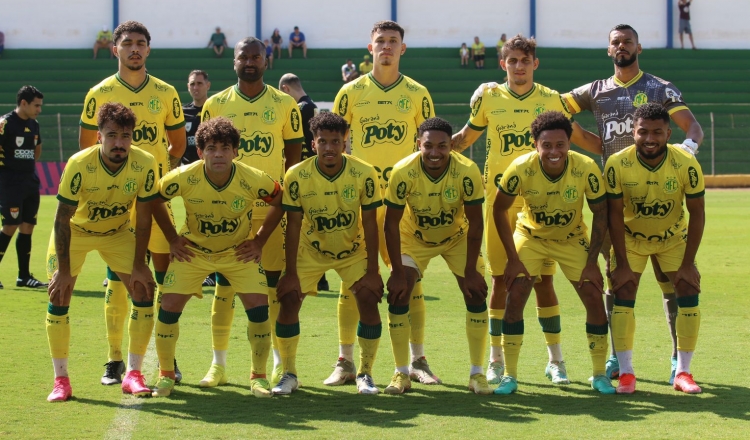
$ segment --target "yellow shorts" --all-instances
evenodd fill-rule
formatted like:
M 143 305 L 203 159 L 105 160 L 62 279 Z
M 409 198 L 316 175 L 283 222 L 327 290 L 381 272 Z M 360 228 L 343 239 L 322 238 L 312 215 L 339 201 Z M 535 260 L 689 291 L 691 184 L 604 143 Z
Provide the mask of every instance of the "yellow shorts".
M 261 263 L 264 269 L 270 271 L 282 271 L 285 266 L 285 253 L 284 249 L 285 243 L 286 221 L 285 215 L 279 224 L 275 229 L 264 246 L 261 259 Z M 254 237 L 257 230 L 259 230 L 265 220 L 265 216 L 262 218 L 256 218 L 254 215 L 251 221 L 252 225 L 252 231 L 249 238 Z
M 111 235 L 105 236 L 97 236 L 71 230 L 70 248 L 69 252 L 71 275 L 75 276 L 79 275 L 87 254 L 92 251 L 97 251 L 106 264 L 115 272 L 131 274 L 133 265 L 135 248 L 135 237 L 132 231 L 124 229 Z M 54 231 L 50 237 L 46 261 L 47 276 L 49 280 L 58 268 L 58 260 L 54 244 L 55 236 Z
M 540 275 L 547 260 L 556 261 L 560 266 L 566 278 L 575 282 L 579 281 L 582 272 L 586 264 L 590 247 L 588 238 L 584 236 L 576 237 L 562 241 L 531 238 L 517 232 L 514 235 L 515 246 L 520 259 L 532 277 Z
M 439 255 L 443 257 L 452 273 L 463 278 L 466 265 L 467 236 L 464 234 L 444 244 L 434 246 L 421 244 L 415 239 L 403 236 L 401 241 L 402 263 L 406 266 L 416 269 L 419 273 L 419 277 L 422 278 L 431 259 Z M 478 272 L 484 276 L 485 271 L 485 265 L 484 260 L 480 252 L 476 267 Z
M 154 219 L 152 219 L 151 233 L 147 249 L 152 253 L 159 254 L 169 254 L 171 250 L 163 232 Z M 173 212 L 171 208 L 171 201 L 167 201 L 165 205 L 172 224 L 174 227 L 175 223 Z M 136 224 L 136 211 L 134 208 L 131 212 L 130 222 L 131 228 Z
M 208 275 L 219 272 L 230 282 L 236 292 L 243 294 L 247 293 L 268 294 L 268 289 L 265 274 L 260 264 L 254 263 L 243 263 L 237 260 L 233 250 L 216 254 L 207 254 L 194 250 L 195 255 L 190 262 L 183 262 L 175 261 L 171 262 L 165 276 L 163 288 L 164 293 L 172 293 L 192 295 L 202 298 L 202 282 Z
M 297 265 L 297 271 L 301 288 L 306 295 L 317 296 L 317 286 L 318 282 L 324 273 L 328 270 L 335 270 L 340 277 L 345 288 L 350 289 L 353 284 L 358 281 L 366 274 L 367 268 L 367 254 L 363 247 L 361 251 L 351 256 L 338 260 L 322 256 L 316 251 L 309 249 L 304 245 L 300 245 L 298 252 Z
M 686 247 L 686 235 L 677 235 L 665 241 L 659 242 L 652 242 L 641 240 L 637 240 L 626 234 L 625 241 L 628 262 L 633 272 L 639 273 L 643 272 L 651 255 L 655 255 L 660 267 L 663 272 L 676 272 L 682 263 Z M 611 250 L 611 271 L 616 267 L 614 249 Z
M 487 267 L 491 276 L 502 276 L 504 272 L 507 261 L 507 255 L 501 241 L 494 221 L 493 212 L 493 204 L 486 204 L 485 209 L 485 234 L 487 262 Z M 540 275 L 554 275 L 556 272 L 555 260 L 548 259 L 544 261 Z M 509 218 L 514 229 L 519 213 L 523 210 L 523 205 L 514 204 L 508 211 Z

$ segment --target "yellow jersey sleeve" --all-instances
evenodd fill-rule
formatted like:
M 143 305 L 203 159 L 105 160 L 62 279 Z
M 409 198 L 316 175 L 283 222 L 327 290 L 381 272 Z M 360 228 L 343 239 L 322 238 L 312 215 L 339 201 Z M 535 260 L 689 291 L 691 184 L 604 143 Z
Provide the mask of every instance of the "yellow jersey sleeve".
M 175 130 L 180 128 L 184 126 L 185 122 L 184 115 L 182 111 L 182 105 L 180 101 L 179 96 L 175 88 L 170 86 L 171 98 L 170 96 L 171 108 L 168 112 L 165 122 L 165 126 L 166 130 Z
M 282 208 L 284 211 L 303 212 L 301 200 L 299 192 L 299 183 L 297 179 L 297 175 L 296 168 L 300 165 L 296 165 L 288 170 L 284 177 L 285 187 L 282 197 Z
M 477 131 L 484 131 L 489 123 L 485 111 L 484 99 L 487 92 L 486 91 L 477 99 L 472 107 L 470 115 L 468 122 L 469 127 Z
M 416 125 L 417 129 L 426 119 L 433 117 L 434 115 L 433 108 L 434 110 L 434 105 L 430 95 L 426 88 L 422 88 L 421 99 L 421 111 L 417 112 Z
M 282 129 L 282 135 L 285 143 L 300 143 L 305 141 L 301 120 L 300 111 L 297 103 L 290 98 L 289 100 L 289 104 L 286 108 L 287 112 L 285 118 L 287 122 Z
M 704 196 L 705 192 L 705 185 L 704 176 L 701 168 L 697 160 L 694 156 L 691 156 L 688 161 L 688 166 L 682 168 L 685 168 L 683 176 L 683 188 L 685 188 L 685 198 L 699 198 Z
M 462 185 L 464 205 L 473 205 L 482 204 L 485 200 L 484 195 L 483 176 L 476 163 L 472 162 L 466 174 L 462 180 Z
M 403 167 L 396 165 L 390 176 L 389 185 L 386 190 L 384 202 L 386 206 L 397 209 L 404 209 L 407 202 L 407 196 L 411 191 L 412 179 L 407 178 L 407 170 Z
M 607 183 L 606 188 L 608 198 L 617 199 L 624 197 L 621 184 L 621 179 L 619 175 L 618 163 L 620 160 L 620 156 L 612 155 L 607 161 L 605 165 L 605 178 Z
M 344 119 L 350 126 L 352 122 L 352 116 L 351 109 L 349 105 L 350 100 L 350 96 L 353 91 L 350 87 L 345 86 L 340 89 L 335 98 L 333 105 L 333 111 Z
M 378 175 L 375 169 L 370 165 L 368 174 L 364 178 L 364 191 L 360 192 L 361 211 L 364 211 L 379 208 L 383 203 L 381 197 L 381 192 L 377 185 L 378 179 Z
M 80 120 L 80 125 L 84 128 L 90 130 L 98 130 L 97 116 L 96 111 L 98 107 L 95 96 L 96 87 L 89 90 L 84 101 L 84 108 L 83 108 Z
M 77 206 L 80 200 L 82 184 L 82 174 L 81 174 L 78 161 L 69 160 L 66 165 L 61 177 L 60 183 L 58 189 L 57 199 L 61 202 L 73 206 Z
M 521 184 L 521 178 L 517 168 L 517 161 L 514 161 L 507 169 L 503 175 L 498 185 L 498 189 L 505 194 L 514 197 L 519 195 Z
M 158 184 L 158 192 L 161 197 L 166 200 L 170 200 L 181 195 L 180 181 L 181 175 L 181 170 L 179 167 L 171 171 L 161 178 Z
M 585 187 L 585 194 L 589 204 L 594 204 L 605 201 L 607 197 L 607 192 L 601 181 L 601 174 L 599 169 L 595 162 L 591 161 L 592 162 L 587 162 L 588 164 L 586 172 L 586 178 L 587 184 Z
M 139 191 L 137 195 L 137 201 L 144 202 L 152 200 L 158 197 L 158 183 L 156 179 L 158 168 L 156 161 L 152 155 L 145 152 L 143 152 L 144 160 L 143 164 L 138 166 L 143 166 L 146 170 L 145 179 L 139 187 Z

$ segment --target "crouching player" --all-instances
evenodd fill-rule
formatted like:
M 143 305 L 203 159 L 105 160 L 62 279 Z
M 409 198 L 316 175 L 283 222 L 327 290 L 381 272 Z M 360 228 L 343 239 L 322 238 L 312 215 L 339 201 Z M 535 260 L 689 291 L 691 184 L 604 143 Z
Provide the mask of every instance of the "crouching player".
M 612 317 L 612 334 L 620 369 L 618 393 L 629 394 L 635 392 L 636 379 L 632 364 L 635 327 L 634 305 L 641 275 L 649 258 L 655 256 L 661 268 L 675 288 L 678 310 L 676 321 L 677 347 L 677 365 L 673 388 L 691 394 L 701 393 L 701 389 L 694 381 L 690 371 L 690 365 L 697 341 L 701 316 L 699 307 L 700 275 L 695 265 L 695 259 L 703 234 L 705 221 L 704 202 L 704 182 L 701 169 L 695 157 L 677 146 L 667 145 L 671 133 L 669 112 L 659 103 L 646 103 L 634 111 L 634 145 L 611 156 L 605 166 L 609 211 L 609 225 L 613 248 L 612 278 L 615 291 L 614 307 Z M 689 222 L 684 218 L 683 201 L 689 213 Z
M 410 325 L 409 302 L 415 283 L 422 277 L 431 259 L 442 255 L 457 280 L 466 305 L 466 332 L 468 340 L 471 365 L 469 389 L 478 394 L 492 394 L 491 389 L 483 372 L 484 359 L 489 322 L 486 300 L 488 288 L 484 278 L 484 263 L 480 254 L 483 232 L 482 205 L 484 201 L 482 175 L 476 164 L 459 153 L 451 151 L 452 126 L 441 118 L 429 118 L 418 127 L 417 151 L 396 164 L 392 171 L 386 196 L 385 239 L 391 263 L 391 275 L 388 281 L 388 323 L 396 369 L 390 384 L 384 391 L 389 394 L 401 394 L 411 388 L 408 366 Z M 408 217 L 402 221 L 405 207 Z
M 312 147 L 317 154 L 287 170 L 285 180 L 286 190 L 283 197 L 283 209 L 287 212 L 286 259 L 286 271 L 279 281 L 277 291 L 281 307 L 275 328 L 284 374 L 273 390 L 273 394 L 289 394 L 299 387 L 296 364 L 296 354 L 300 332 L 299 311 L 306 295 L 315 295 L 318 281 L 327 270 L 333 269 L 340 275 L 343 287 L 354 292 L 360 317 L 357 332 L 360 348 L 360 364 L 355 378 L 359 394 L 377 394 L 380 390 L 373 384 L 372 371 L 382 330 L 378 306 L 383 294 L 383 284 L 379 274 L 378 249 L 377 208 L 382 205 L 377 174 L 372 166 L 354 157 L 343 154 L 348 128 L 346 121 L 335 113 L 325 112 L 310 119 L 310 129 L 313 135 Z
M 200 160 L 172 171 L 159 181 L 159 194 L 164 201 L 181 196 L 185 206 L 186 222 L 178 235 L 171 223 L 162 203 L 154 207 L 154 215 L 170 244 L 172 262 L 165 276 L 164 289 L 156 327 L 156 348 L 161 370 L 153 396 L 158 397 L 170 395 L 175 383 L 174 358 L 179 332 L 179 317 L 191 296 L 202 297 L 202 281 L 210 274 L 218 272 L 231 282 L 242 302 L 248 318 L 247 336 L 250 342 L 252 366 L 250 378 L 251 391 L 257 397 L 271 397 L 271 388 L 266 376 L 266 365 L 271 345 L 271 327 L 265 273 L 259 263 L 263 246 L 283 215 L 280 206 L 282 192 L 279 183 L 263 172 L 232 159 L 236 157 L 241 135 L 228 119 L 220 117 L 201 124 L 196 134 L 196 143 Z M 246 239 L 251 233 L 251 206 L 258 199 L 270 204 L 272 209 L 253 239 Z
M 538 116 L 530 126 L 536 150 L 514 160 L 501 179 L 493 212 L 499 235 L 508 256 L 504 279 L 508 292 L 505 315 L 502 327 L 502 344 L 507 370 L 494 394 L 511 394 L 517 390 L 517 365 L 524 334 L 523 311 L 536 278 L 540 272 L 545 259 L 555 260 L 574 287 L 586 309 L 586 330 L 593 367 L 592 388 L 604 394 L 614 394 L 615 390 L 604 371 L 608 346 L 607 337 L 607 319 L 602 299 L 603 278 L 597 263 L 597 258 L 607 226 L 606 190 L 600 184 L 600 171 L 593 160 L 570 150 L 571 123 L 561 112 L 549 111 Z M 514 232 L 507 214 L 516 196 L 522 197 L 525 202 Z M 593 214 L 593 222 L 590 242 L 583 218 L 584 196 Z
M 74 154 L 68 161 L 59 185 L 57 209 L 47 257 L 47 271 L 50 279 L 48 312 L 46 319 L 46 328 L 55 374 L 54 389 L 48 397 L 49 401 L 65 401 L 71 397 L 72 391 L 68 375 L 68 356 L 70 336 L 70 320 L 68 312 L 74 287 L 87 253 L 95 250 L 124 283 L 132 300 L 132 305 L 128 327 L 130 336 L 127 373 L 121 385 L 123 392 L 145 397 L 151 394 L 140 371 L 153 328 L 153 292 L 155 283 L 147 266 L 145 257 L 151 229 L 151 200 L 157 196 L 156 189 L 157 164 L 153 156 L 137 148 L 131 148 L 133 130 L 136 124 L 136 117 L 130 109 L 118 103 L 104 103 L 99 110 L 97 139 L 99 144 Z M 130 213 L 136 207 L 135 236 L 130 229 Z

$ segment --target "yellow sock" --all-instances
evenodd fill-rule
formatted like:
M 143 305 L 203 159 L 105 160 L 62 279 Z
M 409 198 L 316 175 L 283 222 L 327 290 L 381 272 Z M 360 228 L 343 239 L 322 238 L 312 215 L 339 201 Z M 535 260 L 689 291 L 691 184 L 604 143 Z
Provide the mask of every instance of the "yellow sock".
M 150 304 L 136 306 L 135 302 L 132 307 L 130 318 L 128 325 L 129 337 L 129 353 L 143 356 L 146 354 L 148 346 L 154 326 L 153 306 Z
M 125 322 L 128 316 L 128 292 L 122 281 L 112 272 L 108 271 L 108 285 L 106 289 L 105 298 L 104 311 L 109 349 L 108 358 L 112 361 L 123 361 L 122 347 L 122 343 L 124 332 Z
M 68 310 L 69 306 L 54 306 L 50 303 L 48 306 L 48 311 L 46 315 L 46 329 L 51 357 L 54 359 L 69 358 L 70 330 Z
M 297 375 L 296 364 L 296 354 L 299 341 L 299 335 L 287 338 L 283 337 L 277 337 L 279 353 L 282 361 L 282 366 L 285 373 L 289 373 Z
M 482 304 L 481 306 L 471 306 L 467 305 L 466 320 L 466 332 L 469 348 L 470 360 L 472 366 L 484 366 L 486 346 L 489 324 L 489 320 L 488 311 L 486 305 Z
M 234 314 L 234 305 L 235 291 L 231 286 L 218 283 L 215 288 L 214 300 L 212 304 L 211 326 L 212 338 L 212 350 L 227 350 L 229 343 L 231 330 Z
M 682 351 L 691 352 L 695 350 L 697 344 L 697 340 L 699 332 L 701 315 L 699 306 L 691 307 L 679 307 L 676 323 L 677 341 L 678 351 Z
M 162 299 L 163 293 L 163 285 L 166 272 L 154 271 L 154 276 L 156 284 L 155 296 L 154 305 L 154 316 L 158 317 Z
M 409 365 L 409 338 L 411 326 L 409 320 L 409 307 L 389 306 L 388 321 L 390 338 L 392 346 L 392 350 L 396 367 L 403 367 Z
M 560 311 L 559 305 L 548 307 L 537 307 L 537 316 L 543 331 L 546 345 L 549 346 L 561 343 L 561 334 Z
M 409 307 L 409 312 L 411 328 L 410 333 L 410 338 L 409 342 L 413 344 L 424 344 L 425 337 L 426 308 L 424 295 L 422 287 L 422 282 L 418 281 L 415 285 L 412 291 Z
M 344 288 L 343 283 L 340 288 L 340 292 L 337 311 L 339 334 L 339 345 L 349 345 L 354 344 L 357 330 L 357 325 L 359 321 L 359 313 L 357 303 L 353 293 L 349 290 Z
M 358 372 L 358 375 L 363 374 L 372 375 L 372 369 L 375 361 L 382 332 L 382 324 L 368 325 L 359 322 L 357 330 L 358 340 L 360 348 L 360 360 Z
M 248 340 L 251 346 L 251 353 L 252 366 L 251 375 L 254 377 L 265 376 L 266 372 L 266 366 L 271 347 L 271 323 L 268 317 L 268 306 L 261 306 L 246 310 L 249 319 L 247 331 Z
M 489 310 L 490 326 L 489 324 L 490 332 L 490 343 L 491 347 L 501 347 L 502 335 L 502 321 L 504 317 L 505 309 L 494 309 L 490 308 Z
M 275 324 L 278 317 L 279 312 L 280 308 L 280 304 L 277 298 L 277 291 L 276 287 L 269 287 L 268 290 L 269 316 L 269 320 L 271 324 L 272 346 L 273 348 L 278 350 L 278 343 L 276 333 Z
M 172 372 L 174 375 L 174 360 L 177 341 L 179 337 L 179 318 L 182 313 L 177 313 L 167 312 L 160 308 L 159 317 L 156 323 L 156 336 L 155 334 L 157 356 L 159 361 L 161 372 Z
M 608 328 L 607 324 L 599 325 L 594 325 L 587 323 L 586 328 L 589 351 L 592 362 L 593 372 L 593 376 L 601 375 L 605 374 L 605 365 L 609 351 L 608 342 Z
M 636 324 L 633 306 L 623 305 L 618 304 L 618 300 L 615 300 L 615 304 L 613 308 L 613 312 L 611 317 L 612 335 L 615 351 L 619 352 L 633 349 Z
M 523 341 L 524 327 L 524 321 L 521 320 L 517 322 L 510 324 L 507 321 L 503 321 L 503 330 L 502 343 L 503 353 L 505 360 L 505 375 L 518 379 L 517 370 L 518 360 Z

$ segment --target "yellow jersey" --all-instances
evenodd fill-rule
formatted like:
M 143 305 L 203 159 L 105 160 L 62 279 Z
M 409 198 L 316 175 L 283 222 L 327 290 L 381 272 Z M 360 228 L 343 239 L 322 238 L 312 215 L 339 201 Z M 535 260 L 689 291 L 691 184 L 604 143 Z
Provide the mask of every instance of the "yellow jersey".
M 419 244 L 432 245 L 441 245 L 468 232 L 468 223 L 464 213 L 464 206 L 484 203 L 484 195 L 481 171 L 475 163 L 459 153 L 451 152 L 449 164 L 443 174 L 437 178 L 433 178 L 425 171 L 420 151 L 416 152 L 395 164 L 391 175 L 390 184 L 386 194 L 385 203 L 389 208 L 406 209 L 406 217 L 400 223 L 401 240 L 416 240 Z
M 610 156 L 605 165 L 605 175 L 607 182 L 607 194 L 610 199 L 622 198 L 624 208 L 625 232 L 637 240 L 652 241 L 662 241 L 679 234 L 685 235 L 687 225 L 684 211 L 682 207 L 684 198 L 696 198 L 705 196 L 705 185 L 702 170 L 696 158 L 679 148 L 669 145 L 662 161 L 654 167 L 650 167 L 638 157 L 635 144 Z

